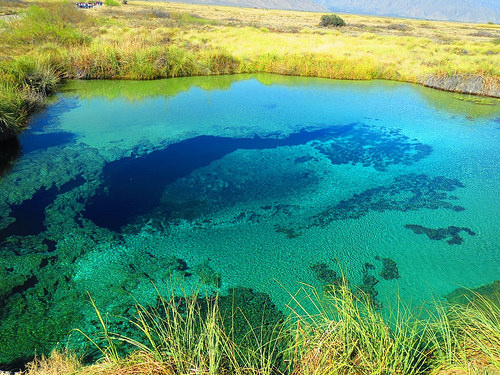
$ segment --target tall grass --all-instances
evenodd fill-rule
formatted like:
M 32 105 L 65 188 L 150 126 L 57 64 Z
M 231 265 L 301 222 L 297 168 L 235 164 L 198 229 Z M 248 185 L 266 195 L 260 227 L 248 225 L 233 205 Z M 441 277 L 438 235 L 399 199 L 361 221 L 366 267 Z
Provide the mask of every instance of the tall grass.
M 90 336 L 81 331 L 93 346 L 98 348 L 106 362 L 114 365 L 114 368 L 131 365 L 129 359 L 133 358 L 134 365 L 141 361 L 152 362 L 164 372 L 171 374 L 186 374 L 190 373 L 205 374 L 269 374 L 276 373 L 281 353 L 278 346 L 286 338 L 284 327 L 281 322 L 270 327 L 262 322 L 262 325 L 253 325 L 248 322 L 245 336 L 235 337 L 235 331 L 243 328 L 234 326 L 235 316 L 239 314 L 245 317 L 243 311 L 236 309 L 230 312 L 221 310 L 219 303 L 220 299 L 217 295 L 208 295 L 200 296 L 199 292 L 187 293 L 181 288 L 184 294 L 177 297 L 172 290 L 168 297 L 158 296 L 157 306 L 136 305 L 136 314 L 130 322 L 136 329 L 136 336 L 129 337 L 110 331 L 100 312 L 91 298 L 102 329 L 96 337 Z M 117 359 L 117 349 L 121 342 L 136 350 L 133 354 L 122 360 Z M 265 308 L 262 312 L 263 320 L 265 316 Z
M 491 300 L 476 293 L 471 293 L 472 299 L 466 304 L 450 304 L 444 305 L 437 302 L 432 328 L 432 335 L 430 339 L 435 349 L 435 359 L 439 367 L 448 368 L 458 367 L 463 369 L 489 367 L 500 371 L 500 305 Z
M 221 319 L 220 312 L 217 306 L 216 298 L 205 296 L 206 310 L 203 310 L 195 294 L 181 298 L 172 297 L 166 300 L 161 297 L 159 309 L 151 310 L 142 306 L 138 307 L 135 324 L 147 340 L 146 344 L 125 339 L 144 351 L 152 354 L 164 363 L 175 373 L 187 373 L 191 372 L 215 374 L 220 373 L 223 366 L 229 366 L 233 360 L 229 342 L 221 329 Z
M 246 332 L 243 337 L 235 337 L 234 316 L 243 312 L 235 309 L 229 314 L 221 310 L 220 297 L 216 295 L 184 294 L 180 296 L 171 295 L 167 298 L 159 297 L 157 307 L 136 306 L 136 314 L 132 321 L 138 333 L 132 338 L 110 332 L 104 320 L 96 308 L 103 330 L 101 340 L 104 362 L 86 368 L 79 373 L 142 373 L 131 371 L 138 368 L 146 369 L 152 374 L 290 374 L 294 375 L 369 374 L 432 374 L 451 369 L 488 374 L 500 372 L 500 306 L 476 293 L 473 301 L 465 305 L 436 303 L 431 310 L 411 308 L 400 300 L 385 314 L 374 308 L 369 298 L 360 291 L 352 289 L 345 280 L 324 294 L 307 285 L 291 297 L 288 318 L 270 327 L 246 320 Z M 109 355 L 109 348 L 116 348 L 119 342 L 131 345 L 136 351 L 120 359 Z M 91 338 L 93 345 L 100 344 Z
M 27 121 L 30 114 L 44 105 L 46 96 L 53 94 L 56 90 L 57 86 L 61 80 L 62 73 L 54 68 L 40 61 L 28 57 L 15 59 L 9 64 L 0 64 L 0 140 L 15 136 L 22 128 Z
M 294 295 L 292 311 L 296 318 L 294 325 L 294 343 L 288 350 L 292 352 L 291 359 L 294 374 L 344 374 L 351 373 L 374 374 L 416 374 L 424 372 L 429 366 L 430 345 L 425 339 L 428 328 L 410 308 L 400 301 L 391 315 L 385 319 L 373 305 L 369 297 L 362 292 L 354 293 L 345 281 L 335 287 L 335 292 L 321 295 L 313 288 L 304 289 L 306 303 L 314 308 L 309 308 Z

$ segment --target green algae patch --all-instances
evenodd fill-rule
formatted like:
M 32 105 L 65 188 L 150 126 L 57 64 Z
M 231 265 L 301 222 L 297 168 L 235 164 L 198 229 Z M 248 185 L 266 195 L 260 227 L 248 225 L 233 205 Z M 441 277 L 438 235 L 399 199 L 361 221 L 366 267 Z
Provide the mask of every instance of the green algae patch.
M 457 303 L 461 304 L 466 305 L 470 303 L 476 303 L 481 304 L 481 299 L 485 299 L 490 301 L 500 307 L 500 281 L 497 280 L 490 284 L 485 285 L 475 288 L 470 289 L 461 287 L 444 296 L 450 303 Z

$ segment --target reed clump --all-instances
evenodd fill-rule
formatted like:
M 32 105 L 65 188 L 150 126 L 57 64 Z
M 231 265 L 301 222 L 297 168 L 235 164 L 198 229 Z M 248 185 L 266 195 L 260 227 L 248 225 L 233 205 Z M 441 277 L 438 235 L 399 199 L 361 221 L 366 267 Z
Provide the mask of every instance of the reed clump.
M 16 135 L 27 121 L 31 113 L 44 106 L 46 97 L 55 93 L 56 89 L 62 78 L 63 73 L 45 62 L 27 57 L 14 59 L 8 64 L 0 64 L 0 140 L 9 138 Z
M 30 6 L 23 15 L 22 17 L 9 21 L 4 26 L 8 31 L 1 34 L 1 40 L 15 46 L 19 44 L 32 45 L 37 45 L 48 42 L 53 42 L 63 46 L 84 43 L 87 39 L 84 34 L 76 26 L 84 21 L 86 18 L 83 14 L 69 11 L 67 5 L 61 4 L 48 8 L 44 8 L 37 6 Z
M 132 338 L 110 331 L 96 306 L 96 311 L 102 326 L 100 334 L 88 337 L 92 344 L 99 348 L 103 358 L 95 364 L 86 366 L 75 360 L 75 354 L 54 352 L 51 357 L 35 360 L 28 368 L 27 375 L 86 374 L 292 374 L 444 374 L 451 370 L 457 373 L 475 373 L 494 374 L 500 370 L 500 307 L 492 301 L 476 293 L 474 299 L 465 304 L 432 303 L 432 308 L 411 308 L 400 300 L 386 313 L 376 310 L 368 297 L 360 291 L 354 291 L 344 279 L 324 293 L 306 286 L 292 296 L 287 317 L 270 325 L 247 322 L 246 333 L 240 338 L 234 336 L 234 323 L 238 314 L 244 314 L 243 310 L 233 309 L 229 314 L 220 306 L 221 297 L 216 295 L 184 294 L 180 296 L 159 297 L 157 307 L 136 306 L 136 315 L 131 321 L 137 332 Z M 130 346 L 128 354 L 119 355 L 125 345 Z M 48 373 L 46 368 L 61 368 Z
M 312 313 L 295 298 L 296 306 L 292 310 L 296 320 L 294 326 L 294 340 L 289 350 L 293 350 L 292 365 L 292 373 L 297 374 L 418 374 L 426 372 L 430 367 L 429 363 L 432 356 L 431 344 L 426 339 L 430 327 L 413 311 L 401 301 L 391 311 L 389 315 L 385 317 L 376 309 L 369 296 L 360 291 L 354 293 L 344 279 L 340 284 L 334 287 L 334 291 L 322 296 L 314 289 L 306 290 L 307 302 L 313 301 L 314 311 Z

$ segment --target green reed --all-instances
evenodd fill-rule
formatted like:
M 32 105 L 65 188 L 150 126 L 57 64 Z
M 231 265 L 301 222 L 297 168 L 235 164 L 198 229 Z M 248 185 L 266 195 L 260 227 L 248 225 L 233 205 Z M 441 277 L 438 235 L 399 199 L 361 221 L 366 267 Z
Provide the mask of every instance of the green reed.
M 160 296 L 156 307 L 136 306 L 136 315 L 131 321 L 139 333 L 134 340 L 104 329 L 103 346 L 93 339 L 92 344 L 100 348 L 106 361 L 113 363 L 118 374 L 132 364 L 137 365 L 138 361 L 145 366 L 159 366 L 169 374 L 203 373 L 208 374 L 429 374 L 449 369 L 488 373 L 500 370 L 500 309 L 498 304 L 474 292 L 472 300 L 466 304 L 434 302 L 432 309 L 412 308 L 398 298 L 387 314 L 376 309 L 367 296 L 344 281 L 321 292 L 306 285 L 290 298 L 288 317 L 270 327 L 246 320 L 247 330 L 243 339 L 234 336 L 234 316 L 245 313 L 235 307 L 229 315 L 221 312 L 218 294 L 186 293 L 176 296 L 173 289 L 167 298 Z M 115 341 L 131 344 L 137 352 L 120 360 L 112 354 Z M 98 312 L 99 320 L 104 327 L 104 321 Z

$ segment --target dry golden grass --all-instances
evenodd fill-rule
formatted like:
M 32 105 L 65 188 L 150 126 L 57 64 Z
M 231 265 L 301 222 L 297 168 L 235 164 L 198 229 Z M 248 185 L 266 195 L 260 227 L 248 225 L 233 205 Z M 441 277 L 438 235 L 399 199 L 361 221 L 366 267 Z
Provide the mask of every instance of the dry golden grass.
M 242 72 L 266 71 L 284 74 L 307 75 L 334 78 L 365 79 L 378 78 L 415 82 L 428 74 L 476 74 L 496 77 L 500 76 L 500 26 L 414 20 L 351 15 L 342 15 L 349 26 L 338 29 L 326 29 L 318 26 L 321 14 L 317 13 L 274 10 L 265 10 L 159 2 L 130 1 L 128 6 L 95 9 L 90 13 L 93 17 L 111 19 L 112 25 L 99 33 L 95 42 L 126 46 L 136 42 L 135 48 L 170 43 L 196 50 L 205 49 L 218 49 L 242 61 Z M 306 55 L 313 66 L 309 66 L 306 71 L 288 66 L 296 57 Z M 189 22 L 177 16 L 181 14 L 199 17 L 205 22 Z M 339 72 L 337 65 L 345 66 L 347 71 Z M 300 60 L 299 65 L 308 65 Z M 170 13 L 171 17 L 161 17 Z
M 82 365 L 78 358 L 73 354 L 69 353 L 64 353 L 54 350 L 49 357 L 42 356 L 41 358 L 36 358 L 28 364 L 27 368 L 23 373 L 23 375 L 59 375 L 77 373 L 82 367 Z
M 210 6 L 164 2 L 136 1 L 132 0 L 126 5 L 75 11 L 91 19 L 84 22 L 84 33 L 93 39 L 87 51 L 115 49 L 125 54 L 150 48 L 160 48 L 173 45 L 194 53 L 216 50 L 241 61 L 241 66 L 232 73 L 262 71 L 293 75 L 316 76 L 333 78 L 366 79 L 378 78 L 411 82 L 418 82 L 428 75 L 474 74 L 498 79 L 500 75 L 500 26 L 446 22 L 439 22 L 352 15 L 341 15 L 347 21 L 347 27 L 335 29 L 319 28 L 320 13 Z M 4 51 L 15 49 L 15 54 L 21 54 L 20 48 L 37 56 L 43 51 L 59 50 L 59 46 L 46 44 L 27 46 L 5 45 Z M 31 0 L 25 0 L 24 4 L 38 4 L 44 7 L 53 7 L 60 0 L 50 0 L 42 3 Z M 81 46 L 68 50 L 69 55 L 85 54 Z M 132 75 L 119 75 L 115 78 L 151 78 Z
M 137 352 L 122 360 L 119 363 L 103 362 L 85 366 L 82 363 L 74 354 L 57 351 L 53 351 L 50 356 L 38 358 L 28 364 L 27 369 L 21 374 L 26 375 L 69 375 L 73 374 L 86 375 L 173 375 L 172 371 L 165 364 L 154 359 L 152 355 L 145 353 Z

